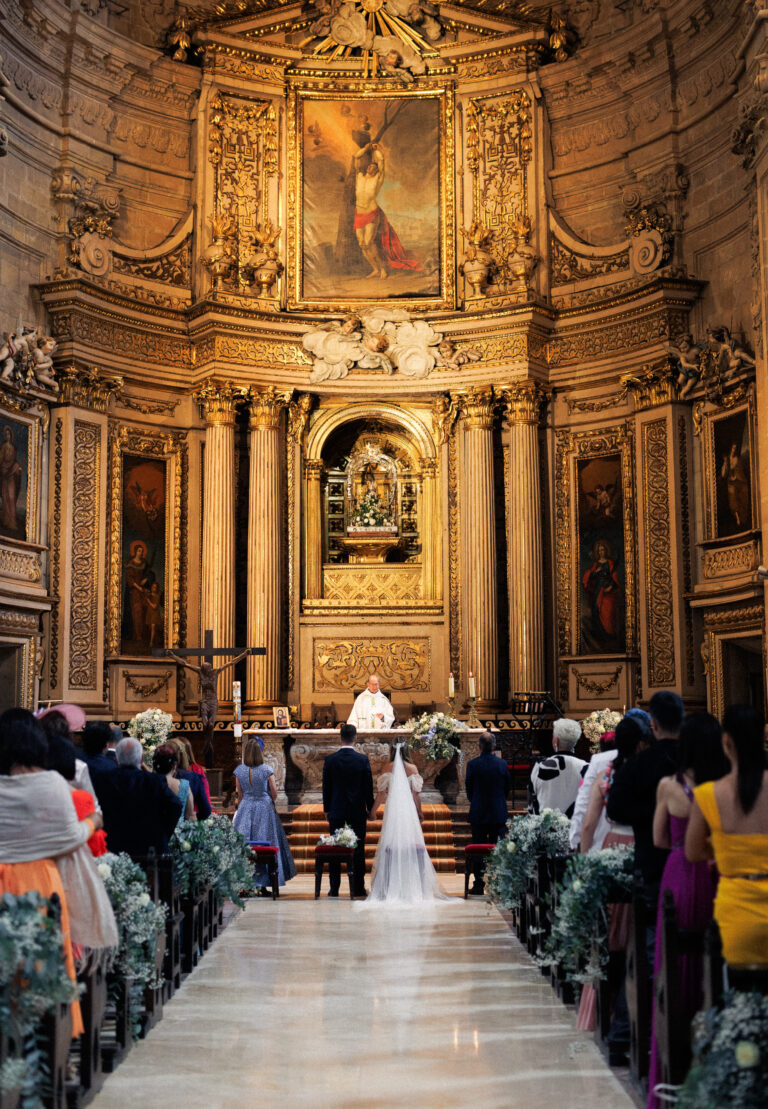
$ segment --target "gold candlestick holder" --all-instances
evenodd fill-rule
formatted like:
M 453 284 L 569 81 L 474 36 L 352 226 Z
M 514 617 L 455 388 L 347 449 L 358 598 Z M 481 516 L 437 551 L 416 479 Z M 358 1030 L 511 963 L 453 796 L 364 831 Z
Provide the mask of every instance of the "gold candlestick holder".
M 455 704 L 456 700 L 455 696 L 449 696 L 448 699 L 450 714 L 453 717 L 455 717 Z
M 469 714 L 467 722 L 470 728 L 478 728 L 482 726 L 476 712 L 476 697 L 472 696 L 467 698 L 467 702 L 469 706 Z

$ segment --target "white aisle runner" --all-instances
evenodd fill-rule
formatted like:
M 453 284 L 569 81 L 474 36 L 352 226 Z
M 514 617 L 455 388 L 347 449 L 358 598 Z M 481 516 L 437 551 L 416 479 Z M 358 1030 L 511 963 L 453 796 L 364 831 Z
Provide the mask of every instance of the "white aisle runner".
M 601 1057 L 588 1034 L 576 1032 L 574 1016 L 563 1007 L 496 911 L 479 898 L 425 912 L 354 914 L 350 900 L 322 897 L 318 902 L 307 898 L 256 899 L 229 925 L 165 1009 L 162 1021 L 130 1053 L 92 1103 L 93 1109 L 122 1109 L 129 1104 L 149 1109 L 272 1109 L 390 1109 L 401 1106 L 449 1109 L 526 1109 L 534 1105 L 568 1105 L 569 1109 L 631 1109 L 635 1105 Z M 299 878 L 285 891 L 308 891 L 310 878 Z M 460 884 L 451 875 L 450 892 Z

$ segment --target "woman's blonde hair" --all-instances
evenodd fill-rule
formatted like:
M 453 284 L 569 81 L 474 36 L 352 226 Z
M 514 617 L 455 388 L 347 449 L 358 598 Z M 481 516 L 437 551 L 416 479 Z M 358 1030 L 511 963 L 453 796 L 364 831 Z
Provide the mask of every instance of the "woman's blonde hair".
M 243 754 L 243 761 L 246 766 L 252 767 L 262 765 L 264 761 L 261 747 L 257 739 L 250 739 L 246 742 Z
M 190 766 L 189 756 L 184 742 L 179 737 L 171 737 L 166 742 L 174 747 L 178 754 L 178 765 L 181 770 L 189 770 Z

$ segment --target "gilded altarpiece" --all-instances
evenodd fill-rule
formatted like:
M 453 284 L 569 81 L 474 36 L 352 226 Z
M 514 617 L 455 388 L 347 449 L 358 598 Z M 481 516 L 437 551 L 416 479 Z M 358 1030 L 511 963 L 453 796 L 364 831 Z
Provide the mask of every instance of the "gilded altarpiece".
M 562 429 L 556 433 L 555 499 L 556 503 L 555 552 L 559 700 L 573 705 L 624 704 L 634 699 L 635 659 L 637 652 L 637 623 L 635 573 L 634 437 L 631 429 L 621 423 L 616 429 L 574 432 Z

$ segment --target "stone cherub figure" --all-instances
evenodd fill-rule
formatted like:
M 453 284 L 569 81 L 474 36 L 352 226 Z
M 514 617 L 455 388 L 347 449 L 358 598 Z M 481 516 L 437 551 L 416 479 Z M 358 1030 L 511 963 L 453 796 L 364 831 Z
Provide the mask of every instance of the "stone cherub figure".
M 218 712 L 217 680 L 221 673 L 233 667 L 251 652 L 249 647 L 234 658 L 218 667 L 214 667 L 210 662 L 203 660 L 198 667 L 169 650 L 167 655 L 186 668 L 197 674 L 200 683 L 199 698 L 199 709 L 205 741 L 203 753 L 206 764 L 209 768 L 213 765 L 213 731 Z

